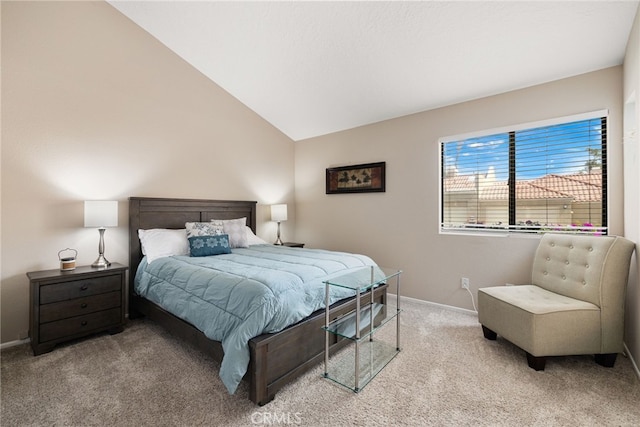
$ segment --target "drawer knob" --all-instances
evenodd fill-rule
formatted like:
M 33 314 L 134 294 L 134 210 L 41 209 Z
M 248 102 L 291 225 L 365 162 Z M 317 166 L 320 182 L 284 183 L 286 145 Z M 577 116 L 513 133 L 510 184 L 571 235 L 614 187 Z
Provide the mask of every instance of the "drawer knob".
M 87 308 L 87 303 L 82 303 L 80 307 L 84 309 L 85 308 Z
M 87 321 L 82 321 L 81 324 L 81 326 L 86 326 L 87 325 Z
M 88 289 L 88 285 L 84 284 L 86 285 L 82 285 L 80 289 L 82 291 L 84 291 Z

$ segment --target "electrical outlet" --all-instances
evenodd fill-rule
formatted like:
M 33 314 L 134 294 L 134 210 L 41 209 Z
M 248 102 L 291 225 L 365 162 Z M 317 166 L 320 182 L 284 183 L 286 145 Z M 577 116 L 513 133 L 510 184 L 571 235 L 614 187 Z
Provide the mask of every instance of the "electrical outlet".
M 470 281 L 469 278 L 463 277 L 461 279 L 461 287 L 464 289 L 469 289 L 470 285 Z

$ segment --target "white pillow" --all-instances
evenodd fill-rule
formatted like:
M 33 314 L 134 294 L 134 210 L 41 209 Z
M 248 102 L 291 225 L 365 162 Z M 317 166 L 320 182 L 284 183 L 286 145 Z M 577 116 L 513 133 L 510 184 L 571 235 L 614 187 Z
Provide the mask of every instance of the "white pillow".
M 268 243 L 254 234 L 252 229 L 248 226 L 246 226 L 247 243 L 250 247 L 250 245 L 269 244 Z
M 229 240 L 231 248 L 241 248 L 248 247 L 246 228 L 246 217 L 241 218 L 226 220 L 220 220 L 212 219 L 211 221 L 214 225 L 218 226 L 222 225 L 225 234 L 229 234 Z
M 187 238 L 186 229 L 149 229 L 147 230 L 139 229 L 138 233 L 142 248 L 142 252 L 147 258 L 147 262 L 150 263 L 159 258 L 177 255 L 189 255 L 189 247 Z

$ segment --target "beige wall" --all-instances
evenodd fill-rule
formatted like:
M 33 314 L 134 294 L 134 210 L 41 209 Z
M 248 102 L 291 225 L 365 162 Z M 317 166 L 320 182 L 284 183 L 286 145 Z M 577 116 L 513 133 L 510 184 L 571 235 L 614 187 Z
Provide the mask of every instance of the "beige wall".
M 624 142 L 623 146 L 624 156 L 624 231 L 626 236 L 638 244 L 640 240 L 640 151 L 638 147 L 638 131 L 640 120 L 640 10 L 636 15 L 633 28 L 628 43 L 624 64 L 624 93 L 623 97 L 624 107 Z M 640 360 L 640 263 L 638 263 L 638 251 L 640 247 L 636 246 L 636 250 L 632 263 L 632 272 L 628 288 L 625 324 L 625 342 L 636 363 L 636 369 L 639 370 Z
M 611 234 L 623 234 L 622 107 L 622 67 L 618 66 L 546 84 L 417 114 L 299 142 L 295 146 L 296 169 L 295 176 L 296 208 L 298 217 L 296 237 L 310 246 L 367 253 L 381 265 L 400 267 L 405 270 L 402 279 L 403 295 L 433 302 L 471 309 L 472 303 L 469 294 L 460 288 L 460 277 L 469 277 L 474 295 L 479 287 L 507 283 L 523 283 L 529 280 L 532 256 L 537 243 L 537 237 L 493 237 L 440 235 L 438 228 L 439 213 L 438 138 L 447 136 L 605 109 L 609 110 L 608 158 L 609 162 L 609 225 Z M 386 160 L 387 172 L 386 193 L 325 195 L 325 168 Z M 638 303 L 631 310 L 638 312 Z
M 25 338 L 28 327 L 28 271 L 59 267 L 57 252 L 66 247 L 78 248 L 79 264 L 89 264 L 97 257 L 98 231 L 83 228 L 83 200 L 98 199 L 120 200 L 119 228 L 105 231 L 106 256 L 108 260 L 128 264 L 127 198 L 133 196 L 258 200 L 258 234 L 269 241 L 275 239 L 275 225 L 269 221 L 268 203 L 281 202 L 290 203 L 289 220 L 295 219 L 293 199 L 294 159 L 293 142 L 194 69 L 105 2 L 2 2 L 2 78 L 1 341 L 7 342 Z M 285 237 L 293 227 L 293 220 L 282 224 Z

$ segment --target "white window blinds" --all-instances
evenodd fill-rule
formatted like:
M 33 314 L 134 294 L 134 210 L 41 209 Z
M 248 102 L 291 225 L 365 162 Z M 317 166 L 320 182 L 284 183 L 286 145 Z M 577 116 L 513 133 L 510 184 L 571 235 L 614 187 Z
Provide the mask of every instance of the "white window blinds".
M 607 234 L 606 185 L 606 149 L 607 121 L 606 114 L 599 112 L 530 127 L 525 125 L 490 134 L 470 135 L 460 138 L 448 138 L 441 140 L 441 230 L 445 232 L 500 232 L 540 233 L 548 231 L 572 233 Z

